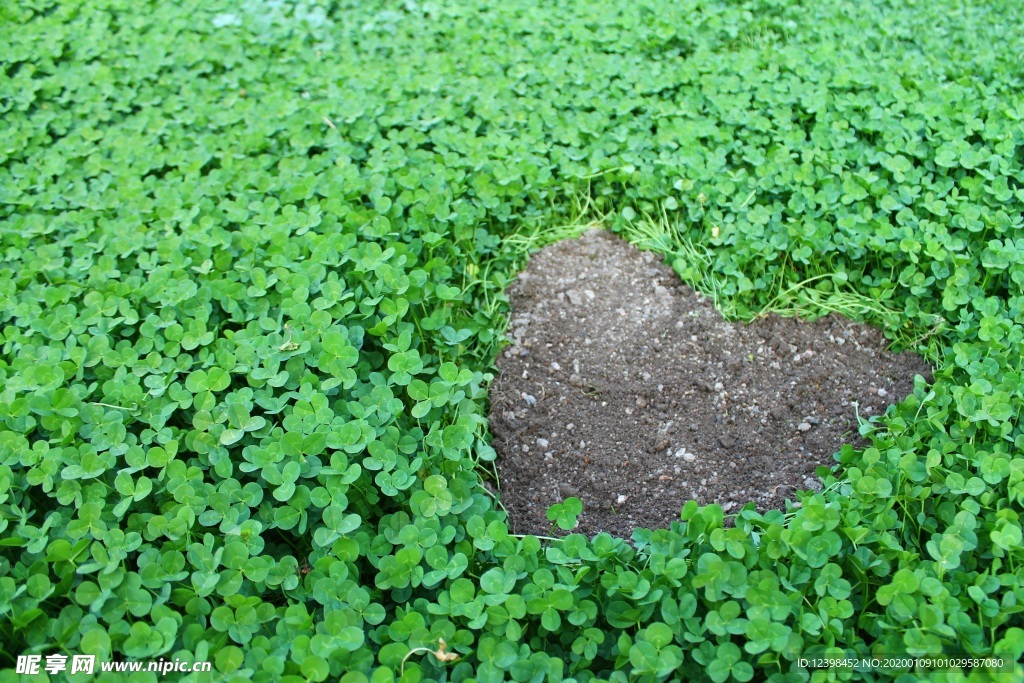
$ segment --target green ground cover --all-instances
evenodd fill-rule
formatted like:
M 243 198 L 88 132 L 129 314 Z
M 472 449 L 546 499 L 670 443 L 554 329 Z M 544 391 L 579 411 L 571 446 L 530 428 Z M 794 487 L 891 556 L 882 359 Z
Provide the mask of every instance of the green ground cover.
M 921 679 L 922 672 L 841 672 L 803 668 L 796 656 L 1002 654 L 1016 673 L 934 673 L 934 680 L 1021 680 L 1024 645 L 1022 342 L 1024 338 L 1024 69 L 1020 6 L 1012 2 L 761 1 L 464 2 L 172 2 L 16 0 L 0 7 L 0 663 L 0 681 L 13 681 L 16 654 L 87 653 L 104 657 L 213 659 L 216 671 L 191 680 L 382 681 L 402 680 L 561 681 Z M 936 363 L 935 381 L 861 428 L 873 445 L 862 452 L 845 446 L 822 494 L 803 494 L 801 508 L 761 515 L 747 508 L 725 529 L 721 507 L 687 504 L 672 529 L 557 541 L 509 535 L 503 512 L 478 481 L 494 472 L 486 419 L 488 374 L 506 322 L 502 291 L 529 251 L 596 219 L 669 259 L 683 277 L 710 292 L 732 318 L 749 318 L 766 307 L 811 315 L 836 309 L 883 326 L 899 346 L 918 349 Z

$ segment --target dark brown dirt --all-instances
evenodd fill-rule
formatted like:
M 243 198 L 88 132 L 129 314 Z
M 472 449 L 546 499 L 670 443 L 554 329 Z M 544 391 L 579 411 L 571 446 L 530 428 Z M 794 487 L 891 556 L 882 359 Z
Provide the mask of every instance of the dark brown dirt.
M 835 464 L 832 457 L 845 441 L 860 446 L 853 402 L 858 402 L 861 417 L 877 415 L 912 391 L 915 373 L 931 379 L 930 367 L 916 354 L 891 354 L 880 331 L 835 315 L 811 323 L 771 315 L 747 325 L 726 322 L 708 299 L 683 284 L 668 266 L 607 232 L 594 229 L 578 239 L 561 241 L 535 254 L 509 290 L 512 309 L 509 333 L 513 342 L 498 358 L 499 376 L 491 386 L 491 427 L 497 452 L 502 501 L 517 533 L 550 534 L 546 508 L 572 495 L 585 505 L 576 532 L 592 535 L 603 530 L 628 539 L 635 528 L 667 528 L 687 500 L 722 504 L 728 514 L 753 501 L 760 511 L 779 508 L 799 490 L 821 490 L 815 467 Z

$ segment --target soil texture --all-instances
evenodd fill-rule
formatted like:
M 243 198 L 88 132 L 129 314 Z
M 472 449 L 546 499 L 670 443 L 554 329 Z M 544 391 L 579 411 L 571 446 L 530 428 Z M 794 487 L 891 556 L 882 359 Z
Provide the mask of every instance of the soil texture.
M 642 252 L 606 231 L 593 229 L 579 238 L 556 243 L 536 253 L 508 290 L 511 303 L 510 341 L 496 362 L 500 374 L 491 386 L 491 428 L 498 457 L 500 495 L 516 533 L 551 534 L 552 524 L 544 516 L 548 507 L 574 495 L 585 505 L 576 532 L 591 535 L 605 531 L 628 540 L 635 528 L 667 528 L 687 501 L 722 504 L 727 514 L 753 501 L 758 510 L 782 509 L 798 490 L 821 490 L 815 467 L 835 464 L 833 456 L 846 441 L 860 448 L 854 401 L 863 417 L 877 415 L 912 391 L 916 373 L 931 381 L 931 370 L 922 358 L 912 353 L 891 354 L 880 331 L 833 314 L 812 323 L 771 315 L 747 324 L 726 322 L 708 298 L 683 285 L 674 271 L 649 252 Z

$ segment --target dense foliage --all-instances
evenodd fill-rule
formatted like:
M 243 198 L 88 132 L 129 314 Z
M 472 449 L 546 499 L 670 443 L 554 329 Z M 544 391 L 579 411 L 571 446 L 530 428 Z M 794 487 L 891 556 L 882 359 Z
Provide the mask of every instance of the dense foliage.
M 1017 2 L 722 0 L 376 2 L 289 0 L 138 2 L 127 0 L 16 0 L 0 6 L 0 668 L 9 682 L 17 653 L 92 653 L 104 658 L 211 658 L 216 672 L 193 680 L 387 681 L 414 680 L 798 681 L 901 675 L 801 669 L 796 655 L 998 653 L 1019 662 L 1024 648 L 1022 345 L 1024 341 L 1024 69 Z M 798 282 L 825 296 L 854 292 L 899 313 L 888 334 L 912 344 L 912 330 L 930 331 L 936 378 L 864 428 L 873 446 L 860 452 L 845 446 L 824 494 L 803 494 L 800 507 L 761 516 L 747 508 L 726 528 L 721 507 L 687 504 L 672 529 L 552 541 L 510 536 L 504 514 L 479 481 L 493 470 L 486 418 L 487 384 L 504 323 L 501 293 L 521 259 L 521 238 L 570 221 L 580 201 L 620 230 L 647 214 L 679 223 L 679 238 L 707 249 L 721 296 L 745 316 Z M 554 511 L 551 518 L 571 523 L 572 506 Z

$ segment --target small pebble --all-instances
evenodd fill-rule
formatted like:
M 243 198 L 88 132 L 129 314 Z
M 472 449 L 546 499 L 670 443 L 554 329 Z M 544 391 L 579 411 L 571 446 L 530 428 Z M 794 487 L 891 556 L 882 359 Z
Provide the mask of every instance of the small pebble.
M 627 499 L 627 496 L 623 495 L 618 495 L 616 499 L 616 504 L 620 505 L 625 503 Z
M 532 406 L 536 404 L 537 400 L 534 396 L 525 393 L 521 394 L 521 395 L 524 400 L 528 405 Z
M 551 368 L 556 371 L 560 371 L 561 367 L 559 363 L 557 362 L 552 362 L 551 364 Z
M 691 462 L 696 459 L 696 455 L 688 451 L 684 448 L 680 448 L 675 454 L 675 457 L 681 457 L 684 461 Z
M 548 447 L 549 443 L 550 442 L 546 439 L 542 438 L 537 438 L 536 442 L 539 447 L 543 449 Z
M 881 397 L 886 397 L 888 393 L 888 391 L 887 390 L 883 388 L 879 388 L 877 391 L 878 396 Z
M 716 382 L 713 387 L 715 391 L 722 391 L 724 388 L 724 384 L 721 382 Z
M 809 423 L 805 422 L 801 422 L 798 426 L 798 430 L 802 432 L 806 432 L 810 430 L 811 429 L 811 425 Z
M 573 430 L 575 426 L 574 423 L 569 423 L 566 425 L 566 429 L 569 431 Z

